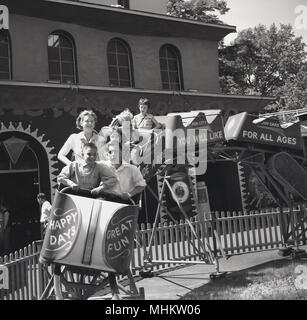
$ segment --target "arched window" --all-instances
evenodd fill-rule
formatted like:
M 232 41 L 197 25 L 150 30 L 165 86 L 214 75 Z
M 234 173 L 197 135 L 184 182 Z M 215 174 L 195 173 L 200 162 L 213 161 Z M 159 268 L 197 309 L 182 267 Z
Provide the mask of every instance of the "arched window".
M 11 80 L 12 76 L 11 75 L 11 47 L 10 40 L 8 32 L 4 30 L 0 30 L 0 80 Z
M 54 32 L 48 36 L 48 52 L 49 74 L 49 80 L 58 82 L 63 83 L 77 83 L 76 59 L 75 48 L 74 43 L 72 37 L 67 34 L 63 32 Z
M 112 39 L 109 43 L 107 49 L 107 57 L 109 73 L 109 79 L 110 85 L 114 86 L 123 87 L 134 87 L 133 71 L 132 60 L 131 52 L 128 44 L 124 41 L 120 39 Z
M 160 56 L 160 65 L 162 84 L 162 88 L 166 90 L 171 90 L 180 91 L 184 90 L 183 81 L 183 76 L 182 72 L 181 59 L 179 50 L 175 47 L 171 45 L 165 45 L 160 48 L 159 58 Z

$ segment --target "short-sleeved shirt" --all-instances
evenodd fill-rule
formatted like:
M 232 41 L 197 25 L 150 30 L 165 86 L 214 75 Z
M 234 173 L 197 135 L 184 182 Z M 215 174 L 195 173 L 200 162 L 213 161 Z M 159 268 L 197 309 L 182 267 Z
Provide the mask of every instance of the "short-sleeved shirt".
M 121 166 L 119 168 L 115 169 L 112 165 L 110 161 L 106 161 L 102 162 L 104 163 L 111 168 L 116 175 L 117 177 L 117 182 L 119 182 L 108 191 L 116 194 L 129 193 L 133 191 L 135 187 L 146 187 L 146 182 L 143 177 L 139 168 L 132 164 L 125 162 L 123 162 Z
M 139 169 L 135 166 L 131 164 L 127 163 L 123 163 L 120 167 L 116 169 L 112 166 L 110 162 L 104 162 L 109 166 L 110 166 L 117 176 L 118 182 L 110 191 L 114 192 L 115 194 L 128 193 L 132 192 L 137 186 L 141 186 L 145 187 L 146 186 L 146 182 L 143 177 Z
M 64 167 L 59 175 L 57 179 L 58 183 L 67 186 L 71 187 L 77 185 L 82 189 L 91 190 L 99 186 L 102 181 L 106 188 L 112 187 L 116 184 L 117 180 L 116 176 L 112 170 L 106 165 L 101 162 L 94 165 L 95 166 L 89 167 L 83 160 L 82 162 L 74 161 L 69 165 Z
M 72 150 L 74 154 L 75 158 L 75 161 L 79 161 L 83 160 L 82 154 L 83 146 L 87 143 L 94 143 L 97 147 L 98 154 L 97 159 L 97 161 L 101 160 L 105 160 L 105 154 L 106 148 L 105 143 L 105 139 L 103 136 L 99 135 L 95 132 L 94 131 L 93 135 L 90 140 L 87 140 L 84 134 L 84 132 L 79 132 L 81 133 L 69 135 L 69 137 L 64 144 L 60 151 L 60 153 L 62 153 L 66 155 Z
M 50 217 L 51 213 L 51 209 L 52 207 L 50 203 L 46 199 L 42 205 L 41 209 L 41 213 L 40 222 L 43 223 L 47 221 Z
M 153 129 L 155 126 L 154 119 L 153 121 L 154 117 L 152 114 L 146 114 L 144 117 L 142 114 L 138 114 L 133 118 L 132 122 L 133 126 L 137 129 Z

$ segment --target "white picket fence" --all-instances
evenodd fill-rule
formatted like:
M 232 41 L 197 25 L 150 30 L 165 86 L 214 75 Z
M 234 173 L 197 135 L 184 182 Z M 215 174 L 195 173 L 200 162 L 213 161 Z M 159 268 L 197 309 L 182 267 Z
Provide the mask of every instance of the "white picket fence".
M 190 222 L 194 229 L 195 234 L 185 220 L 178 223 L 159 224 L 153 234 L 153 226 L 149 224 L 140 226 L 136 232 L 134 254 L 132 260 L 132 271 L 135 276 L 144 267 L 144 255 L 146 250 L 152 260 L 182 260 L 195 261 L 200 260 L 200 255 L 202 248 L 200 241 L 206 240 L 215 256 L 221 255 L 219 244 L 220 242 L 227 256 L 232 255 L 279 248 L 283 246 L 283 233 L 280 226 L 286 226 L 286 222 L 291 216 L 289 231 L 293 238 L 297 237 L 300 245 L 306 245 L 306 224 L 304 220 L 305 212 L 296 208 L 291 214 L 289 210 L 281 212 L 277 211 L 255 212 L 221 212 L 211 213 L 212 218 L 201 223 L 195 218 L 191 218 Z M 50 277 L 50 269 L 48 272 L 38 261 L 40 242 L 34 242 L 25 248 L 8 256 L 0 257 L 0 263 L 9 269 L 9 289 L 0 289 L 0 300 L 32 300 L 40 297 L 47 285 Z M 160 270 L 178 265 L 169 262 L 153 266 L 155 270 Z M 153 237 L 152 246 L 148 246 L 152 233 Z M 213 230 L 217 231 L 219 242 L 214 235 Z

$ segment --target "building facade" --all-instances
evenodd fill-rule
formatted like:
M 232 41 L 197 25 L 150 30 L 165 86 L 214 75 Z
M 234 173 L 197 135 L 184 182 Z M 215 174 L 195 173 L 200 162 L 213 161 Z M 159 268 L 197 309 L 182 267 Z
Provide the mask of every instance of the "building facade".
M 152 102 L 152 114 L 165 115 L 170 112 L 181 112 L 190 110 L 221 109 L 224 117 L 240 111 L 256 112 L 262 109 L 271 99 L 256 97 L 229 96 L 221 94 L 218 70 L 218 42 L 231 32 L 235 32 L 235 26 L 208 24 L 166 16 L 166 0 L 97 1 L 33 0 L 23 1 L 7 0 L 0 3 L 0 193 L 7 201 L 12 213 L 11 221 L 20 236 L 12 246 L 16 248 L 37 236 L 39 213 L 36 197 L 37 192 L 44 192 L 51 201 L 56 189 L 56 177 L 62 166 L 57 161 L 57 153 L 69 135 L 76 131 L 75 119 L 80 111 L 87 108 L 93 109 L 98 115 L 97 130 L 110 123 L 113 117 L 127 107 L 136 113 L 139 97 L 148 97 Z

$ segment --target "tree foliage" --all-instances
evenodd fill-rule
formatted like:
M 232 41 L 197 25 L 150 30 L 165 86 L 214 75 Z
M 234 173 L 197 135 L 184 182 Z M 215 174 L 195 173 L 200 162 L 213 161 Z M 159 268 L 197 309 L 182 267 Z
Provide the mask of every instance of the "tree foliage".
M 208 23 L 221 23 L 223 22 L 219 19 L 219 15 L 225 14 L 229 9 L 225 0 L 168 0 L 168 7 L 167 5 L 169 15 L 181 18 L 191 19 Z
M 280 109 L 299 109 L 307 107 L 307 62 L 301 68 L 294 79 L 290 78 L 286 80 L 285 84 L 278 90 L 276 94 L 282 102 Z
M 220 67 L 220 77 L 222 90 L 224 93 L 239 94 L 252 94 L 264 96 L 277 96 L 278 99 L 276 107 L 280 107 L 290 109 L 298 108 L 307 103 L 303 98 L 307 89 L 306 84 L 306 63 L 307 53 L 301 37 L 295 37 L 292 26 L 288 25 L 280 25 L 279 29 L 274 23 L 269 28 L 262 25 L 244 30 L 240 32 L 234 42 L 229 46 L 222 45 L 219 51 Z
M 295 37 L 292 26 L 282 24 L 278 27 L 274 24 L 268 27 L 260 25 L 254 28 L 250 28 L 240 31 L 237 37 L 231 45 L 227 46 L 221 42 L 219 53 L 220 76 L 220 80 L 222 91 L 227 94 L 253 95 L 268 96 L 277 96 L 277 102 L 267 108 L 272 110 L 285 109 L 295 109 L 307 107 L 307 77 L 306 73 L 307 69 L 307 57 L 306 44 L 304 44 L 301 37 Z M 168 14 L 172 16 L 196 20 L 209 23 L 221 23 L 218 16 L 224 14 L 229 10 L 226 0 L 168 0 Z

